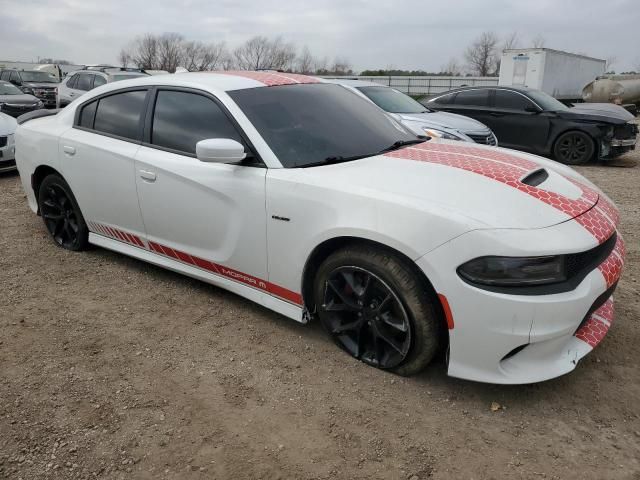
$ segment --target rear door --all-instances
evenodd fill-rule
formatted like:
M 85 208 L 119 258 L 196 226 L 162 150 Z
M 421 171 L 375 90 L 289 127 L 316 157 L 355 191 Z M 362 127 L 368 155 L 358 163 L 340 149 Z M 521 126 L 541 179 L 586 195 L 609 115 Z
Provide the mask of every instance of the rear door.
M 448 103 L 444 104 L 438 109 L 470 117 L 475 119 L 483 123 L 493 130 L 490 120 L 491 119 L 489 110 L 490 102 L 490 89 L 472 89 L 460 91 L 456 93 L 448 99 Z M 499 142 L 501 142 L 500 138 L 498 137 Z
M 159 86 L 149 107 L 147 125 L 145 129 L 145 142 L 136 155 L 136 183 L 149 245 L 154 252 L 261 290 L 265 290 L 267 275 L 265 189 L 266 168 L 260 163 L 248 161 L 238 164 L 205 163 L 196 158 L 195 149 L 197 141 L 212 138 L 230 138 L 245 144 L 245 151 L 250 151 L 246 138 L 221 103 L 209 94 L 195 90 Z
M 493 102 L 490 113 L 491 119 L 490 126 L 499 140 L 501 146 L 534 152 L 540 152 L 546 145 L 550 127 L 550 122 L 547 114 L 541 112 L 533 102 L 521 93 L 502 89 L 495 89 L 493 93 Z M 527 111 L 528 107 L 532 111 Z
M 145 111 L 148 89 L 138 88 L 113 92 L 80 106 L 77 112 L 74 126 L 61 136 L 59 147 L 63 173 L 72 189 L 91 231 L 126 243 L 142 246 L 126 235 L 132 234 L 137 238 L 144 237 L 144 228 L 138 202 L 135 180 L 135 156 L 140 147 L 143 129 L 143 115 Z

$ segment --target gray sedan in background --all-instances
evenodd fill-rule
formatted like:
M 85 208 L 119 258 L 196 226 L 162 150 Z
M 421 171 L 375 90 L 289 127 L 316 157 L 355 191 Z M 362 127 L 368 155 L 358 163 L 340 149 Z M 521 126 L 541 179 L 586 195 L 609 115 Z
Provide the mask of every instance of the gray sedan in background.
M 377 83 L 358 80 L 338 79 L 324 81 L 338 84 L 371 101 L 394 118 L 419 135 L 426 135 L 430 137 L 479 143 L 488 145 L 497 146 L 498 140 L 492 131 L 483 123 L 461 115 L 432 111 L 409 96 L 395 89 Z

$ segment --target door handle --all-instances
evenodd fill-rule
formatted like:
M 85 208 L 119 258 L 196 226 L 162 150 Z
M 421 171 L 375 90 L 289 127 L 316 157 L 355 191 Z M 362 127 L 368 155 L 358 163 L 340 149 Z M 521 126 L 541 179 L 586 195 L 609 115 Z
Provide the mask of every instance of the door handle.
M 155 172 L 148 171 L 144 170 L 140 170 L 139 173 L 141 178 L 144 180 L 151 182 L 155 182 L 157 177 Z
M 65 145 L 64 147 L 63 145 L 63 151 L 67 156 L 71 156 L 75 155 L 76 151 L 75 147 Z

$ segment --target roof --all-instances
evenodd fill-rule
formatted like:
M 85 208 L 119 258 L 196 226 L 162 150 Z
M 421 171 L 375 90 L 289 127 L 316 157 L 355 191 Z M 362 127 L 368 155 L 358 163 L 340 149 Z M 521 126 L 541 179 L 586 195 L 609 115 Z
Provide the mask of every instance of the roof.
M 569 56 L 591 60 L 606 63 L 606 60 L 601 59 L 580 54 L 573 53 L 559 50 L 547 48 L 522 48 L 520 49 L 507 49 L 503 50 L 503 55 L 516 53 L 520 54 L 524 54 L 534 52 L 550 52 L 562 55 Z
M 535 90 L 531 88 L 522 86 L 514 86 L 492 85 L 479 85 L 475 86 L 465 86 L 456 88 L 436 94 L 432 97 L 434 98 L 442 96 L 447 94 L 464 91 L 470 90 L 487 89 L 497 89 L 514 91 L 519 92 L 529 92 Z

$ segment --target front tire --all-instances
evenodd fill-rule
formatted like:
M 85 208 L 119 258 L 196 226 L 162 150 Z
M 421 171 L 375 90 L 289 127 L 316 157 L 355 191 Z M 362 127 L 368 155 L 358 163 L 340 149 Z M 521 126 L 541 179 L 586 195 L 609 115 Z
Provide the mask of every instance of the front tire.
M 320 321 L 335 343 L 352 356 L 370 365 L 406 376 L 418 373 L 428 365 L 438 350 L 441 336 L 441 325 L 436 314 L 431 296 L 426 286 L 404 259 L 382 249 L 372 248 L 359 248 L 354 246 L 337 251 L 328 257 L 318 270 L 314 286 L 314 298 Z
M 588 162 L 594 157 L 595 151 L 595 143 L 589 135 L 580 131 L 570 131 L 559 136 L 555 143 L 553 152 L 555 160 L 564 164 L 571 165 L 580 165 Z
M 81 212 L 68 184 L 63 178 L 55 174 L 49 174 L 42 182 L 38 191 L 38 200 L 39 210 L 48 231 L 57 245 L 68 250 L 81 251 L 87 248 L 89 231 Z

